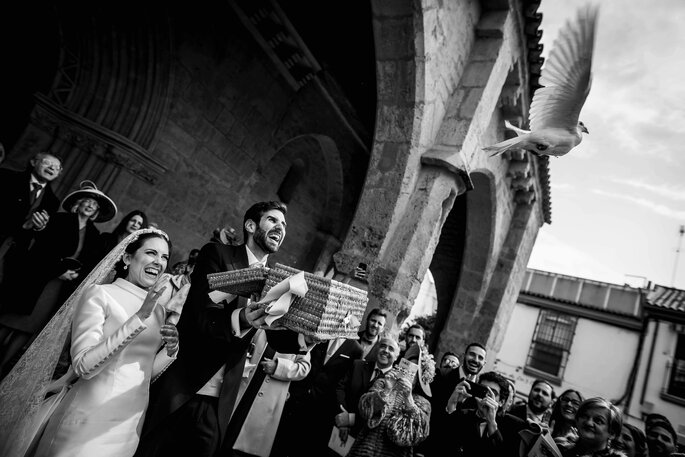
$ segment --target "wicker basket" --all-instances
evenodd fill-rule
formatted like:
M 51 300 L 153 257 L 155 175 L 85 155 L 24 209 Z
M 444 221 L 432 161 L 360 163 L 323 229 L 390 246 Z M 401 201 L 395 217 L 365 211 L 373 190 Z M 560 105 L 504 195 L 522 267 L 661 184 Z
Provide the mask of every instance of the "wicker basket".
M 313 338 L 318 341 L 324 341 L 339 337 L 356 338 L 359 327 L 344 323 L 349 315 L 356 317 L 357 322 L 361 322 L 368 300 L 366 291 L 337 281 L 328 279 L 305 272 L 305 279 L 309 290 L 303 298 L 295 296 L 288 312 L 273 324 L 281 327 L 285 327 Z M 299 270 L 279 264 L 268 270 L 265 287 L 262 292 L 262 298 L 275 285 L 283 280 L 300 272 Z
M 247 268 L 217 273 L 207 275 L 209 285 L 210 289 L 217 290 L 245 297 L 250 297 L 255 293 L 260 293 L 263 289 L 266 282 L 268 268 L 260 267 Z

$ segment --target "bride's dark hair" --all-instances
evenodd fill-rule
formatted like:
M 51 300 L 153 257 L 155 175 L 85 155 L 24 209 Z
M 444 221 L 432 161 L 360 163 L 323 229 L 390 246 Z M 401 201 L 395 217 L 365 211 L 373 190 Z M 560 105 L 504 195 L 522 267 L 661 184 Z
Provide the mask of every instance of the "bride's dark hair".
M 171 256 L 172 248 L 172 244 L 170 240 L 160 232 L 154 232 L 150 233 L 146 233 L 142 234 L 126 246 L 125 253 L 132 255 L 141 248 L 146 240 L 153 238 L 159 238 L 164 240 L 168 243 L 169 256 Z M 115 266 L 115 272 L 116 270 L 115 278 L 125 277 L 127 273 L 124 268 L 125 264 L 122 257 Z

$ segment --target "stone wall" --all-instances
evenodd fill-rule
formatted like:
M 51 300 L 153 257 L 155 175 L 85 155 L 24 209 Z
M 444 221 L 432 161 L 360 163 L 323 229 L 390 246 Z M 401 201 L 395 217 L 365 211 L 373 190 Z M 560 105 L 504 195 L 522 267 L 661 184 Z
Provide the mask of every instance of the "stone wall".
M 120 216 L 99 228 L 104 231 L 112 229 L 123 215 L 133 209 L 145 210 L 151 220 L 169 232 L 175 245 L 174 261 L 184 258 L 191 248 L 201 247 L 209 238 L 214 227 L 229 225 L 241 232 L 243 212 L 256 200 L 279 199 L 278 190 L 291 167 L 297 168 L 299 178 L 290 202 L 288 236 L 276 260 L 311 270 L 318 262 L 322 239 L 332 238 L 340 244 L 350 222 L 366 169 L 368 154 L 346 130 L 340 128 L 340 117 L 315 81 L 296 92 L 281 77 L 265 54 L 230 9 L 220 10 L 211 15 L 175 19 L 168 111 L 148 152 L 168 170 L 153 184 L 125 171 L 119 172 L 107 191 L 119 206 Z M 24 138 L 37 133 L 29 128 Z

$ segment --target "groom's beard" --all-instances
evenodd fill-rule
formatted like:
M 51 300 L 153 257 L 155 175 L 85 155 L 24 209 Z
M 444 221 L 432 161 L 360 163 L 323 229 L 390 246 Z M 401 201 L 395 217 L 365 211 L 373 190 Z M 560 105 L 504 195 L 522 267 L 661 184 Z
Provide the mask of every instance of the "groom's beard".
M 277 252 L 281 244 L 276 244 L 267 238 L 268 232 L 258 227 L 255 232 L 253 238 L 255 242 L 263 251 L 271 254 Z

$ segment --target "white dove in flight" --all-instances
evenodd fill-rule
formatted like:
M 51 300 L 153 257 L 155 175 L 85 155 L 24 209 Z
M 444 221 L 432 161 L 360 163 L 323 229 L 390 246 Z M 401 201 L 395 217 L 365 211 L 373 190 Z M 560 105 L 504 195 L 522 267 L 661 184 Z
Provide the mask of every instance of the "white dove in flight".
M 484 148 L 492 156 L 501 154 L 508 150 L 521 149 L 529 151 L 537 155 L 563 156 L 582 141 L 582 132 L 588 133 L 587 127 L 579 119 L 580 112 L 589 93 L 592 79 L 591 69 L 598 11 L 598 6 L 588 5 L 579 10 L 575 23 L 567 22 L 555 42 L 541 75 L 541 87 L 534 94 L 530 110 L 530 131 L 523 130 L 505 122 L 506 127 L 516 132 L 518 136 Z

